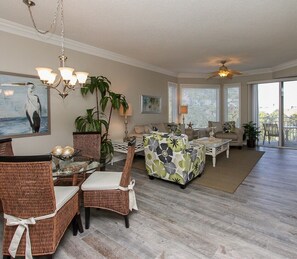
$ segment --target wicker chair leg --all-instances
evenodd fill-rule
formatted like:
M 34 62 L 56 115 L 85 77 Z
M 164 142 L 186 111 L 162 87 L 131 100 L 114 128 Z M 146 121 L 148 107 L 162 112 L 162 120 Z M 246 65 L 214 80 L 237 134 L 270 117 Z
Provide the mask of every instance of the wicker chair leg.
M 124 215 L 125 223 L 126 228 L 129 228 L 129 220 L 128 215 Z
M 88 229 L 89 229 L 90 223 L 90 207 L 86 207 L 85 210 L 85 228 Z
M 47 255 L 46 258 L 48 259 L 52 259 L 53 257 L 53 255 L 51 254 L 49 255 Z
M 82 223 L 81 216 L 82 215 L 78 214 L 76 216 L 77 223 L 78 225 L 78 229 L 80 233 L 83 233 L 84 231 Z
M 72 225 L 73 235 L 76 236 L 78 231 L 78 228 L 77 219 L 75 215 L 72 220 Z

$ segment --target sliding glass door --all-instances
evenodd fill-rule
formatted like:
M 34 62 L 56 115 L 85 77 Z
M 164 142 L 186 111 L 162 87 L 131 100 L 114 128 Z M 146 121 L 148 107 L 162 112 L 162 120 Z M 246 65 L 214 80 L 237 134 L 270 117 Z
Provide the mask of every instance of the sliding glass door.
M 286 147 L 293 147 L 297 148 L 297 81 L 286 81 L 288 82 L 284 82 L 282 87 L 283 91 L 283 129 L 284 134 L 283 137 L 283 145 Z
M 257 104 L 258 116 L 256 120 L 261 130 L 259 142 L 260 145 L 275 147 L 279 146 L 284 147 L 290 147 L 297 148 L 297 81 L 285 81 L 281 82 L 265 83 L 255 85 L 256 88 Z

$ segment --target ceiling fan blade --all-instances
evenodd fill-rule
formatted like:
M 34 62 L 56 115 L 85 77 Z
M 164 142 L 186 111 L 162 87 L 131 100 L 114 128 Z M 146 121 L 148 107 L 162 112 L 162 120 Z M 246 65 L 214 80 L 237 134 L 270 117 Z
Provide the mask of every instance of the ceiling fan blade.
M 233 77 L 233 73 L 229 73 L 227 76 L 228 79 L 232 79 Z
M 229 72 L 235 75 L 241 75 L 242 73 L 238 71 L 234 70 L 229 70 Z
M 219 75 L 219 71 L 214 71 L 216 72 L 211 72 L 208 78 L 206 79 L 209 79 L 215 77 Z

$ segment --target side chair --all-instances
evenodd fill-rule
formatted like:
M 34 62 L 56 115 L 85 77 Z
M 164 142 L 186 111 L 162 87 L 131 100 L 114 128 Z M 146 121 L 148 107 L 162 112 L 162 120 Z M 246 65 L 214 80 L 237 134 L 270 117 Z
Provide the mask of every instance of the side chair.
M 0 156 L 12 156 L 14 155 L 12 145 L 12 138 L 6 138 L 4 139 L 0 139 Z M 0 213 L 4 212 L 3 211 L 1 199 L 0 197 Z
M 138 210 L 135 195 L 133 188 L 135 184 L 135 180 L 131 180 L 131 169 L 135 151 L 136 138 L 134 137 L 128 144 L 128 150 L 125 164 L 122 172 L 117 172 L 99 171 L 95 172 L 88 177 L 86 181 L 82 184 L 81 188 L 83 191 L 85 214 L 85 228 L 88 229 L 90 225 L 90 207 L 113 211 L 124 216 L 126 228 L 129 228 L 129 221 L 128 217 L 129 211 L 133 209 Z
M 47 258 L 52 258 L 62 237 L 67 229 L 69 224 L 72 222 L 73 234 L 77 235 L 78 229 L 82 234 L 83 230 L 79 213 L 78 194 L 78 186 L 54 187 L 52 176 L 52 159 L 51 155 L 40 155 L 38 156 L 0 156 L 0 195 L 3 203 L 4 217 L 3 247 L 2 251 L 4 258 L 23 256 L 27 258 L 32 258 L 32 256 L 47 256 Z

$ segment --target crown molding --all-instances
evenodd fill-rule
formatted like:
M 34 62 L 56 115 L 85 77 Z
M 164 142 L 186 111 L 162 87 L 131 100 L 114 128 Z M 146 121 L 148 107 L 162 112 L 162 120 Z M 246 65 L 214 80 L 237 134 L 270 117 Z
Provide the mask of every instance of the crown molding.
M 290 68 L 297 66 L 297 60 L 291 60 L 293 61 L 286 62 L 282 64 L 276 66 L 272 68 L 272 72 L 275 72 Z
M 103 58 L 125 64 L 144 69 L 174 77 L 181 78 L 200 78 L 205 79 L 209 76 L 207 74 L 199 73 L 177 73 L 143 62 L 137 60 L 114 52 L 109 51 L 86 44 L 80 42 L 65 38 L 65 48 Z M 0 18 L 0 31 L 2 31 L 13 34 L 28 38 L 57 46 L 61 46 L 61 40 L 60 36 L 54 34 L 42 35 L 37 33 L 33 28 L 16 23 L 10 21 L 5 19 Z M 297 60 L 293 60 L 276 66 L 272 68 L 268 68 L 245 71 L 242 71 L 243 74 L 238 76 L 256 75 L 259 74 L 271 73 L 290 68 L 297 66 Z
M 76 41 L 69 39 L 65 38 L 65 48 L 88 54 L 99 57 L 140 68 L 163 74 L 170 76 L 176 77 L 178 75 L 171 71 L 155 66 L 139 61 L 135 59 L 131 58 L 109 51 Z M 16 23 L 0 18 L 0 31 L 2 31 L 13 34 L 28 38 L 57 46 L 61 46 L 61 40 L 60 36 L 54 34 L 42 35 L 37 33 L 33 28 Z
M 194 73 L 178 73 L 177 76 L 179 78 L 196 78 L 207 79 L 209 75 L 210 74 Z

